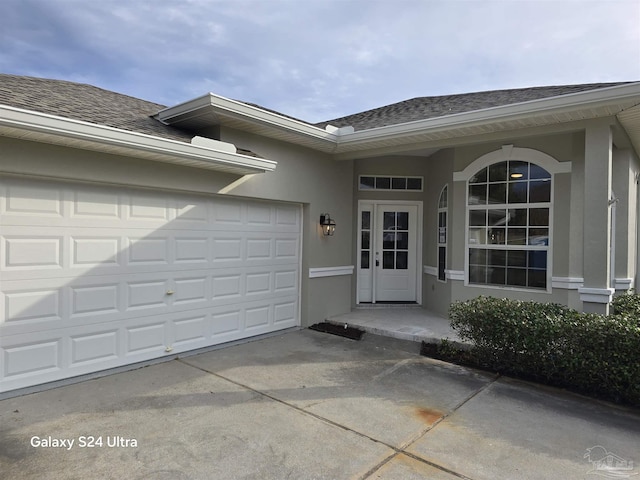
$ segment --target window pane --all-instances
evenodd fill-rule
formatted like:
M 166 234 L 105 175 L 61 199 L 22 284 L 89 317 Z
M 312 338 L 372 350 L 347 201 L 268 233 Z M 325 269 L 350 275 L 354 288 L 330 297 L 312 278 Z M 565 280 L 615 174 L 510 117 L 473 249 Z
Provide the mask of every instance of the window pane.
M 407 179 L 405 178 L 392 178 L 392 189 L 397 190 L 405 190 L 406 188 Z
M 422 190 L 422 179 L 420 178 L 408 178 L 407 181 L 407 189 L 410 190 Z
M 439 227 L 438 236 L 438 243 L 439 243 L 443 244 L 447 242 L 447 237 L 446 239 L 447 231 L 447 227 Z
M 468 205 L 481 205 L 487 203 L 487 184 L 482 184 L 478 185 L 469 185 L 469 194 Z
M 370 176 L 361 176 L 360 179 L 360 189 L 363 190 L 374 189 L 375 185 L 375 178 Z
M 439 212 L 438 217 L 438 225 L 439 227 L 443 227 L 446 226 L 446 212 Z
M 507 234 L 507 244 L 512 245 L 525 245 L 527 237 L 525 228 L 509 228 Z
M 509 209 L 509 220 L 508 222 L 509 226 L 527 226 L 527 209 Z
M 361 234 L 361 249 L 369 249 L 370 247 L 370 232 L 368 231 L 362 231 Z
M 528 270 L 528 286 L 534 288 L 546 288 L 546 270 Z
M 488 202 L 491 204 L 506 204 L 506 183 L 498 183 L 496 184 L 489 184 L 489 193 Z
M 487 269 L 488 279 L 488 283 L 498 285 L 505 285 L 506 275 L 506 269 L 504 268 L 493 267 Z
M 533 179 L 550 179 L 551 177 L 550 173 L 546 171 L 546 170 L 539 166 L 534 164 L 530 164 L 530 178 Z
M 447 208 L 447 202 L 448 204 L 447 195 L 448 187 L 445 186 L 443 190 L 442 191 L 439 201 L 439 208 Z
M 407 269 L 408 267 L 408 252 L 404 251 L 399 251 L 397 252 L 396 253 L 396 269 Z
M 487 181 L 487 168 L 484 168 L 474 175 L 469 181 L 469 183 L 473 184 L 474 183 L 482 183 Z
M 488 230 L 488 238 L 490 244 L 501 244 L 501 245 L 505 244 L 505 239 L 506 235 L 505 228 L 500 227 L 500 228 L 493 227 Z
M 394 267 L 394 252 L 392 251 L 384 251 L 383 254 L 383 269 L 393 269 Z
M 397 229 L 400 230 L 408 230 L 408 212 L 398 212 L 397 215 Z
M 389 177 L 376 177 L 375 180 L 375 185 L 376 189 L 390 189 L 390 186 L 391 182 Z
M 487 228 L 469 228 L 469 245 L 482 244 L 486 244 L 486 234 Z
M 528 182 L 509 182 L 508 197 L 508 203 L 527 203 L 527 188 Z
M 396 233 L 392 231 L 390 232 L 383 232 L 383 249 L 385 250 L 389 250 L 394 249 L 395 243 Z
M 469 226 L 486 226 L 487 222 L 486 217 L 486 210 L 471 210 L 469 213 Z
M 527 267 L 527 252 L 522 250 L 508 250 L 507 253 L 507 265 L 510 267 Z
M 549 226 L 549 208 L 533 208 L 529 210 L 530 216 L 529 225 L 534 226 Z
M 506 215 L 507 213 L 505 209 L 492 209 L 488 211 L 488 225 L 493 226 L 506 226 Z
M 446 247 L 438 247 L 438 279 L 442 281 L 446 281 L 446 276 L 445 272 L 446 266 Z
M 526 286 L 527 282 L 526 273 L 527 273 L 526 269 L 513 268 L 509 268 L 507 271 L 507 276 L 506 283 L 511 286 Z
M 528 245 L 545 246 L 549 244 L 548 229 L 544 228 L 545 229 L 537 228 L 533 229 L 529 228 Z
M 361 254 L 361 268 L 364 269 L 369 269 L 370 267 L 370 261 L 369 263 L 370 256 L 370 252 L 368 251 L 362 251 Z
M 408 248 L 408 233 L 403 232 L 401 233 L 396 233 L 396 249 L 403 250 L 407 250 Z
M 547 180 L 540 181 L 534 181 L 530 182 L 530 199 L 530 203 L 546 202 L 550 201 L 551 186 L 551 182 Z
M 469 283 L 475 283 L 486 284 L 486 267 L 480 266 L 470 266 L 469 273 Z
M 528 179 L 529 166 L 529 162 L 515 161 L 509 161 L 509 181 L 518 180 L 524 180 Z
M 363 211 L 362 214 L 362 229 L 370 229 L 370 212 L 368 211 Z
M 395 227 L 395 212 L 384 212 L 383 215 L 383 229 L 385 230 L 389 230 Z
M 499 250 L 487 249 L 487 265 L 492 266 L 506 266 L 506 250 Z
M 503 181 L 507 181 L 507 162 L 502 162 L 491 165 L 489 168 L 489 182 Z
M 528 264 L 530 268 L 546 269 L 547 265 L 547 251 L 528 251 Z
M 469 265 L 486 265 L 487 261 L 487 249 L 478 249 L 474 248 L 469 250 Z

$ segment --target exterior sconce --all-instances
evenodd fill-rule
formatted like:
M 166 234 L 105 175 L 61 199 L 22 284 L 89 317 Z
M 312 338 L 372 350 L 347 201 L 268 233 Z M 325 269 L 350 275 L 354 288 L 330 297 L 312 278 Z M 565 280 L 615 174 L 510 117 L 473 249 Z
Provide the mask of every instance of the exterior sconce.
M 319 222 L 322 228 L 322 232 L 324 236 L 334 236 L 336 224 L 335 221 L 331 219 L 329 213 L 325 213 L 320 215 L 320 220 Z

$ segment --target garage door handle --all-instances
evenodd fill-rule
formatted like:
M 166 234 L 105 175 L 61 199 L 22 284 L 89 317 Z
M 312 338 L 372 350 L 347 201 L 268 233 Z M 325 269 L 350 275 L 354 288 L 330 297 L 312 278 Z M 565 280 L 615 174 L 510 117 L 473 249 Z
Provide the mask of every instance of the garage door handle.
M 172 290 L 167 290 L 166 295 L 173 295 L 175 292 Z

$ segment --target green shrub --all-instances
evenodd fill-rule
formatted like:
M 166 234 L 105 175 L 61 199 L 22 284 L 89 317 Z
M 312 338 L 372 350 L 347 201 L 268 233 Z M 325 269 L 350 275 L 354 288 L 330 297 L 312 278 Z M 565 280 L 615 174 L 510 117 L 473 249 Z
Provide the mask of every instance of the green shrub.
M 640 294 L 626 293 L 621 295 L 615 296 L 611 304 L 614 314 L 628 315 L 635 318 L 640 324 Z
M 485 297 L 479 297 L 473 300 L 451 304 L 450 315 L 452 326 L 461 338 L 472 343 L 473 356 L 483 366 L 504 373 L 528 378 L 617 401 L 640 405 L 640 325 L 636 317 L 628 314 L 619 314 L 607 316 L 581 313 L 560 305 Z

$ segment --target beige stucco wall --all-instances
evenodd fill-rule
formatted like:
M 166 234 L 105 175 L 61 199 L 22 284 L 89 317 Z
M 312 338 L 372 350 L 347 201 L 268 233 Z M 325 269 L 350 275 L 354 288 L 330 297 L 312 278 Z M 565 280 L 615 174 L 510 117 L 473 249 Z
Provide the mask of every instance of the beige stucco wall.
M 264 157 L 279 162 L 276 171 L 243 177 L 211 171 L 57 146 L 0 137 L 0 173 L 10 173 L 62 179 L 146 187 L 211 194 L 219 194 L 299 203 L 303 205 L 302 286 L 301 313 L 303 326 L 326 319 L 327 314 L 349 312 L 351 305 L 350 286 L 351 276 L 334 278 L 340 288 L 327 287 L 331 280 L 309 279 L 308 270 L 313 267 L 351 265 L 352 242 L 352 162 L 335 162 L 324 154 L 256 137 L 248 137 L 231 131 L 226 142 L 234 140 Z M 331 212 L 338 224 L 334 238 L 323 237 L 318 225 L 320 212 Z M 311 305 L 309 296 L 331 298 L 331 307 L 315 303 Z

